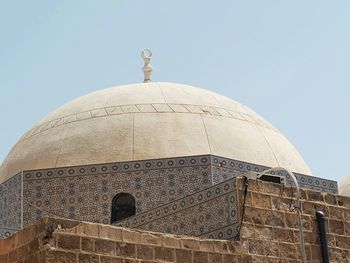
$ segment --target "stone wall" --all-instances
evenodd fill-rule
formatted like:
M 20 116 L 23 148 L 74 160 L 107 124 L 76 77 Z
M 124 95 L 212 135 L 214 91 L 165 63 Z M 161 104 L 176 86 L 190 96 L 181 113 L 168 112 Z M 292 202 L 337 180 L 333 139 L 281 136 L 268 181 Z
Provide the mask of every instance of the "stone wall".
M 242 252 L 252 255 L 256 258 L 267 258 L 272 262 L 276 262 L 282 258 L 296 261 L 301 258 L 300 253 L 300 243 L 296 211 L 296 191 L 289 187 L 284 187 L 280 185 L 261 181 L 249 180 L 245 206 L 244 221 L 241 229 L 240 238 Z M 302 219 L 306 248 L 308 262 L 322 262 L 318 225 L 316 218 L 316 211 L 323 211 L 326 216 L 328 242 L 331 262 L 350 262 L 350 197 L 335 195 L 323 192 L 301 189 L 302 212 L 303 210 Z M 244 192 L 244 182 L 242 178 L 237 178 L 237 184 L 239 195 L 239 204 L 243 206 Z

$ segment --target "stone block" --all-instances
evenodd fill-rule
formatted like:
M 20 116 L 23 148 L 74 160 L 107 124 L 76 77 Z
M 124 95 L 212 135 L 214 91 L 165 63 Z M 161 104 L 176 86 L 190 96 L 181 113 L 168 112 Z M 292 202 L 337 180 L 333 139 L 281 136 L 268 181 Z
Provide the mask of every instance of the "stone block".
M 339 206 L 345 207 L 349 209 L 350 209 L 350 197 L 348 196 L 342 196 L 338 195 L 337 198 L 338 207 Z
M 318 243 L 319 237 L 318 231 L 312 231 L 304 230 L 303 228 L 304 241 L 305 243 L 312 244 Z M 295 230 L 293 231 L 294 241 L 295 243 L 299 243 L 300 241 L 300 235 L 299 230 Z M 316 237 L 317 239 L 314 238 Z
M 268 245 L 267 245 L 264 247 L 265 251 L 264 250 L 264 255 L 269 256 L 278 257 L 279 253 L 279 243 L 275 242 L 269 242 Z
M 119 228 L 106 225 L 99 225 L 99 237 L 103 239 L 108 239 L 116 241 L 122 241 L 122 229 Z
M 123 242 L 132 243 L 137 243 L 137 244 L 141 243 L 141 234 L 139 232 L 130 230 L 128 229 L 123 229 L 122 232 Z
M 0 263 L 7 263 L 8 261 L 8 257 L 9 257 L 8 253 L 3 253 L 5 254 L 0 254 Z
M 273 210 L 280 210 L 289 212 L 290 211 L 295 208 L 296 200 L 294 200 L 282 197 L 272 196 L 271 199 L 271 205 Z
M 254 228 L 252 224 L 244 223 L 246 224 L 242 225 L 240 232 L 240 237 L 243 238 L 252 238 L 254 235 Z
M 183 248 L 196 250 L 200 250 L 200 248 L 199 239 L 189 238 L 181 238 L 182 249 Z
M 142 261 L 135 259 L 131 259 L 125 258 L 123 262 L 124 263 L 141 263 L 139 262 L 146 263 L 157 263 L 154 261 Z
M 80 250 L 80 238 L 79 236 L 71 235 L 59 234 L 55 234 L 57 241 L 58 248 L 60 248 L 70 250 Z
M 123 243 L 116 242 L 116 256 L 124 256 L 134 258 L 136 257 L 136 246 L 135 244 L 131 244 Z
M 331 234 L 327 234 L 327 237 L 328 245 L 332 247 L 337 247 L 338 245 L 336 241 L 336 240 L 335 236 L 337 235 Z M 319 242 L 319 237 L 320 239 L 319 234 L 317 239 Z M 316 244 L 319 243 L 318 241 Z
M 17 260 L 17 249 L 14 250 L 8 253 L 8 261 L 11 262 L 16 262 Z
M 38 238 L 37 238 L 33 239 L 33 240 L 29 242 L 28 247 L 29 250 L 32 254 L 34 251 L 38 251 L 39 250 L 39 246 L 40 246 Z
M 242 249 L 241 242 L 239 241 L 231 241 L 229 242 L 228 243 L 228 249 L 229 253 L 239 254 L 242 253 Z
M 224 254 L 223 257 L 223 263 L 238 263 L 238 260 L 236 255 L 228 254 Z
M 206 252 L 214 252 L 214 250 L 213 241 L 211 240 L 200 240 L 199 242 L 200 250 Z
M 245 205 L 248 206 L 252 206 L 252 199 L 251 194 L 253 194 L 249 191 L 248 191 L 245 198 Z M 238 190 L 238 201 L 241 207 L 243 205 L 244 199 L 244 195 L 245 195 L 243 190 Z
M 24 259 L 26 255 L 30 254 L 29 253 L 29 250 L 28 245 L 24 245 L 20 247 L 17 250 L 17 259 L 18 261 Z
M 296 259 L 298 255 L 297 248 L 295 244 L 284 243 L 280 243 L 279 246 L 279 257 L 283 258 Z
M 91 223 L 83 222 L 76 226 L 77 234 L 81 236 L 98 237 L 99 235 L 99 225 Z
M 10 237 L 11 240 L 12 238 L 14 242 L 15 240 L 16 246 L 21 246 L 33 240 L 38 234 L 38 225 L 36 224 L 30 225 L 32 226 L 27 227 L 20 231 L 16 234 L 16 239 L 14 236 Z M 8 238 L 7 238 L 8 241 L 10 239 Z
M 345 234 L 346 236 L 350 236 L 350 221 L 346 221 L 345 223 L 344 221 L 344 226 Z
M 100 254 L 111 255 L 115 255 L 116 253 L 116 244 L 115 242 L 110 240 L 96 239 L 95 242 L 95 249 L 94 249 L 96 253 Z
M 258 182 L 258 186 L 259 192 L 265 193 L 271 195 L 279 195 L 281 194 L 282 186 L 283 185 L 275 183 L 262 181 L 256 181 Z
M 238 262 L 243 262 L 241 263 L 245 262 L 243 263 L 249 263 L 254 262 L 253 259 L 255 256 L 249 255 L 238 255 L 237 258 Z
M 250 239 L 248 243 L 248 250 L 250 254 L 264 255 L 265 251 L 265 242 L 262 242 L 259 240 Z
M 307 200 L 312 201 L 318 202 L 322 202 L 323 204 L 324 200 L 324 194 L 322 192 L 310 190 L 307 190 Z
M 81 239 L 81 250 L 84 251 L 89 252 L 93 252 L 94 250 L 94 239 L 83 237 Z
M 99 256 L 94 254 L 91 254 L 79 253 L 78 256 L 79 263 L 99 263 Z M 60 262 L 59 260 L 58 262 Z
M 246 207 L 244 217 L 244 221 L 249 223 L 260 224 L 264 224 L 262 215 L 263 211 L 261 212 L 259 209 L 251 207 Z
M 264 226 L 260 226 L 256 225 L 254 229 L 252 228 L 250 228 L 254 231 L 254 235 L 250 236 L 257 239 L 264 240 L 272 240 L 273 238 L 273 229 L 272 227 Z
M 343 219 L 345 219 L 345 221 L 350 221 L 350 209 L 346 208 L 341 209 L 343 210 Z
M 193 251 L 193 263 L 208 263 L 208 254 L 207 252 L 197 251 Z
M 18 245 L 17 235 L 14 235 L 12 236 L 2 240 L 0 240 L 0 250 L 2 254 L 7 253 L 11 251 L 17 247 Z M 18 234 L 19 234 L 22 232 L 20 231 Z M 21 242 L 20 244 L 22 244 Z
M 123 263 L 123 258 L 119 258 L 107 256 L 100 256 L 100 262 L 98 263 Z
M 264 213 L 264 217 L 263 217 L 265 225 L 268 225 L 276 227 L 283 227 L 285 226 L 284 213 L 277 211 L 265 211 Z
M 45 263 L 56 263 L 60 262 L 69 263 L 76 263 L 77 261 L 77 254 L 74 252 L 67 251 L 61 250 L 50 250 L 45 253 Z
M 208 256 L 208 263 L 223 263 L 223 255 L 218 253 L 209 253 Z
M 251 194 L 252 200 L 252 206 L 261 208 L 270 209 L 271 209 L 271 205 L 270 196 L 268 195 L 252 192 Z
M 337 205 L 337 200 L 335 195 L 331 194 L 328 194 L 328 193 L 324 195 L 324 199 L 326 204 L 333 205 Z
M 345 250 L 337 248 L 331 248 L 333 247 L 329 248 L 329 252 L 330 262 L 345 262 L 347 263 L 349 258 L 349 254 L 347 250 Z
M 291 243 L 295 242 L 294 241 L 294 239 L 293 230 L 282 228 L 274 228 L 273 230 L 273 234 L 274 240 L 279 241 Z
M 229 241 L 225 241 L 217 240 L 213 242 L 214 248 L 214 252 L 226 253 L 230 251 L 229 250 L 228 245 Z
M 168 235 L 164 234 L 162 238 L 162 246 L 164 247 L 181 248 L 181 241 L 180 239 L 175 237 L 171 235 Z
M 155 253 L 154 257 L 156 261 L 157 260 L 160 260 L 172 262 L 175 262 L 175 249 L 173 248 L 155 247 L 154 251 Z
M 350 248 L 350 236 L 335 236 L 335 240 L 336 240 L 337 247 L 347 249 L 349 250 Z
M 330 218 L 339 219 L 341 220 L 344 219 L 343 209 L 342 208 L 337 206 L 333 206 L 329 205 L 328 207 L 329 211 L 329 216 Z
M 298 217 L 296 212 L 290 213 L 285 212 L 285 219 L 286 227 L 298 229 L 299 227 L 298 221 Z M 311 221 L 313 221 L 310 216 L 306 215 L 302 215 L 302 219 L 303 229 L 308 230 L 310 230 L 311 226 Z
M 339 235 L 343 235 L 345 234 L 344 223 L 344 222 L 340 220 L 330 219 L 326 221 L 328 221 L 328 228 L 330 233 L 338 234 Z
M 181 263 L 192 263 L 193 261 L 193 251 L 191 250 L 181 249 L 177 249 L 175 250 L 176 258 L 176 262 Z
M 154 248 L 151 246 L 141 245 L 137 245 L 136 248 L 136 256 L 138 259 L 149 260 L 153 260 L 154 258 Z
M 162 242 L 162 238 L 161 235 L 154 234 L 150 233 L 142 233 L 141 236 L 141 242 L 142 244 L 153 245 L 161 246 Z

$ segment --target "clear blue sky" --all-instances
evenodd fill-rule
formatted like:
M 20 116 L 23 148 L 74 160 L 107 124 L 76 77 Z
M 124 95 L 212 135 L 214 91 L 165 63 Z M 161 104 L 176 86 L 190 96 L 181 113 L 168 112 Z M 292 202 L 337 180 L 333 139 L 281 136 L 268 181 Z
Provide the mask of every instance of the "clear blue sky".
M 116 85 L 142 81 L 140 50 L 147 47 L 153 50 L 154 80 L 185 83 L 211 90 L 222 94 L 248 105 L 268 120 L 284 133 L 296 147 L 317 176 L 338 180 L 350 173 L 350 71 L 350 0 L 324 1 L 319 0 L 289 1 L 235 1 L 231 0 L 213 1 L 179 0 L 175 1 L 89 0 L 32 1 L 0 0 L 0 108 L 2 117 L 0 133 L 0 162 L 4 158 L 19 137 L 45 115 L 59 106 L 75 98 L 98 89 Z

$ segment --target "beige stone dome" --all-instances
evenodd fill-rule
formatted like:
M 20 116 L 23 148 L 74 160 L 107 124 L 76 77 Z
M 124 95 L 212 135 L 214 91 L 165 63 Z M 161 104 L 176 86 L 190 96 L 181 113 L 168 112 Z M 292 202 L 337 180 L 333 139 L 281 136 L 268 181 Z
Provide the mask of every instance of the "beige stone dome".
M 121 86 L 100 90 L 81 97 L 68 103 L 49 114 L 24 135 L 15 145 L 4 161 L 0 169 L 0 183 L 21 171 L 45 168 L 158 158 L 211 154 L 267 166 L 281 166 L 300 173 L 311 174 L 310 170 L 300 155 L 290 142 L 275 128 L 249 108 L 228 98 L 206 90 L 179 84 L 151 82 Z
M 350 196 L 350 175 L 346 177 L 339 183 L 339 194 L 341 195 Z

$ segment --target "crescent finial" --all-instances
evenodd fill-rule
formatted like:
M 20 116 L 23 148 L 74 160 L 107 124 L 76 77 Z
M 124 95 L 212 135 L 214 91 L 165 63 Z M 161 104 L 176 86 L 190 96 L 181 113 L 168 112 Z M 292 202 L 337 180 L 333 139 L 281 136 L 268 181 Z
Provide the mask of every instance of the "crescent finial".
M 143 66 L 142 70 L 144 74 L 144 83 L 151 82 L 151 76 L 153 68 L 151 67 L 150 63 L 152 56 L 152 52 L 148 49 L 144 49 L 141 53 L 141 58 L 142 58 L 144 62 L 144 66 Z

